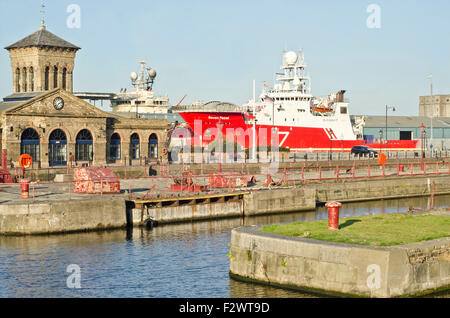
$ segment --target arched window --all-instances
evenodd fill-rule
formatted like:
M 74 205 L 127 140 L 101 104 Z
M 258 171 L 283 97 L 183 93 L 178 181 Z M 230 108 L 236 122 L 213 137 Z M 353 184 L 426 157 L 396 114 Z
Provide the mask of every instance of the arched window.
M 20 92 L 20 70 L 18 67 L 16 70 L 16 92 Z
M 93 159 L 93 140 L 92 135 L 90 131 L 86 129 L 82 129 L 78 134 L 76 138 L 76 146 L 75 153 L 76 161 L 92 161 Z
M 67 138 L 65 132 L 60 129 L 56 129 L 50 134 L 49 141 L 49 166 L 59 166 L 67 164 Z
M 54 73 L 53 84 L 53 88 L 57 88 L 58 86 L 58 67 L 55 66 L 53 71 Z
M 44 87 L 45 85 L 45 91 L 49 90 L 49 74 L 50 68 L 47 66 L 45 69 L 45 81 L 44 85 L 45 83 Z
M 33 92 L 34 92 L 34 71 L 33 67 L 30 67 L 30 91 Z
M 67 84 L 66 86 L 67 70 L 66 68 L 63 69 L 62 78 L 62 87 L 65 91 L 67 86 Z
M 121 138 L 119 134 L 117 133 L 115 133 L 111 136 L 110 141 L 109 156 L 110 160 L 120 160 L 121 158 Z
M 34 129 L 30 128 L 24 130 L 21 136 L 21 155 L 23 154 L 27 154 L 31 156 L 33 162 L 39 162 L 40 160 L 40 137 L 38 133 Z
M 136 133 L 135 133 L 131 135 L 130 140 L 130 159 L 134 160 L 140 158 L 140 138 L 138 134 Z
M 148 157 L 153 159 L 157 159 L 158 157 L 158 138 L 156 134 L 151 134 L 149 138 L 149 152 Z
M 24 84 L 23 91 L 26 92 L 27 92 L 27 69 L 25 68 L 23 68 L 23 78 Z

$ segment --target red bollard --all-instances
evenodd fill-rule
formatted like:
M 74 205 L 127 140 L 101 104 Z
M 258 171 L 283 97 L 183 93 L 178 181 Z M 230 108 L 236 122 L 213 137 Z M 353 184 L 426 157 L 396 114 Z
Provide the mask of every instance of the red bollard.
M 342 204 L 338 202 L 329 202 L 325 205 L 328 209 L 328 230 L 333 231 L 338 231 L 339 229 L 339 211 L 342 206 Z
M 23 179 L 20 181 L 20 185 L 22 193 L 22 198 L 24 199 L 28 199 L 29 197 L 29 187 L 30 181 L 27 179 Z

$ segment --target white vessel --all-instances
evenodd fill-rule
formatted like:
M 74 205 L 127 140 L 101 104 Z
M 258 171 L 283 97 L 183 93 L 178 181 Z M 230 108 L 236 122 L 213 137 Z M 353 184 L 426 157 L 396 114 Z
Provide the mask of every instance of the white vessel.
M 155 70 L 147 67 L 145 61 L 140 61 L 141 66 L 139 73 L 133 72 L 131 73 L 130 77 L 134 90 L 128 93 L 126 89 L 123 89 L 111 99 L 111 105 L 113 112 L 124 113 L 133 113 L 140 114 L 138 113 L 154 114 L 167 113 L 169 105 L 169 97 L 155 96 L 153 89 L 154 81 L 157 75 Z

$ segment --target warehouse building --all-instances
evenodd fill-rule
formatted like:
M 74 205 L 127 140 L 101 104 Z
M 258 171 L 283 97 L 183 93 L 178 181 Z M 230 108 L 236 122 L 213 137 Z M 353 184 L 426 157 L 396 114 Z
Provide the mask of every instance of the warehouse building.
M 352 121 L 358 120 L 364 117 L 363 135 L 365 140 L 370 141 L 388 140 L 421 140 L 422 136 L 421 129 L 422 122 L 425 127 L 424 132 L 424 142 L 426 149 L 438 151 L 441 150 L 450 150 L 450 117 L 433 117 L 435 118 L 421 116 L 352 116 Z

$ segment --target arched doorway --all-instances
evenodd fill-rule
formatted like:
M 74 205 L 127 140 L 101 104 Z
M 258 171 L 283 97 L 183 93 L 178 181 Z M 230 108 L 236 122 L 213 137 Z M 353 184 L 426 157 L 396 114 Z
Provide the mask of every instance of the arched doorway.
M 131 135 L 130 140 L 130 158 L 131 160 L 135 160 L 140 158 L 140 138 L 138 134 L 136 133 L 135 133 Z
M 119 134 L 117 133 L 115 133 L 111 136 L 110 140 L 109 153 L 109 159 L 112 160 L 120 160 L 121 158 L 121 138 Z
M 151 159 L 158 159 L 158 138 L 156 134 L 151 134 L 149 138 L 149 150 L 148 157 Z
M 25 130 L 24 130 L 21 136 L 21 153 L 19 154 L 27 154 L 31 156 L 32 158 L 33 163 L 36 162 L 40 162 L 40 137 L 36 130 L 32 129 L 33 128 L 29 128 Z
M 49 141 L 49 166 L 59 166 L 67 164 L 67 138 L 65 132 L 60 129 L 56 129 L 50 134 Z
M 93 140 L 92 135 L 90 131 L 86 129 L 82 129 L 78 134 L 76 138 L 75 160 L 78 161 L 92 161 L 93 159 Z

